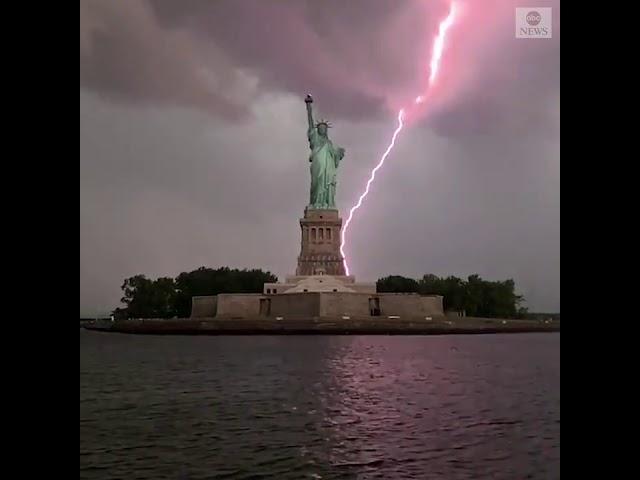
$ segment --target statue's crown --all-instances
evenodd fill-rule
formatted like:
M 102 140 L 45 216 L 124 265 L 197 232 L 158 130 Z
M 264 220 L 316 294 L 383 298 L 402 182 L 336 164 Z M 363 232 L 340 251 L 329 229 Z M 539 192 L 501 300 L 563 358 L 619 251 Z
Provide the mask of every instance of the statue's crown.
M 328 128 L 332 128 L 332 125 L 326 120 L 323 119 L 317 123 L 316 126 L 317 127 L 321 125 L 325 125 Z

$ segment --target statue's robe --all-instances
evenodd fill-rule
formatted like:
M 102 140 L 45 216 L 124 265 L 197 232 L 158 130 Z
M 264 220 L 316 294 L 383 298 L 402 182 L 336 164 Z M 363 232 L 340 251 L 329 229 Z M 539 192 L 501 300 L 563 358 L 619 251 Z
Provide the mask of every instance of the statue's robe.
M 310 163 L 311 180 L 310 197 L 309 207 L 317 209 L 335 209 L 335 197 L 338 166 L 343 157 L 343 151 L 333 145 L 327 136 L 318 134 L 317 128 L 309 128 L 308 135 L 311 151 L 309 159 Z

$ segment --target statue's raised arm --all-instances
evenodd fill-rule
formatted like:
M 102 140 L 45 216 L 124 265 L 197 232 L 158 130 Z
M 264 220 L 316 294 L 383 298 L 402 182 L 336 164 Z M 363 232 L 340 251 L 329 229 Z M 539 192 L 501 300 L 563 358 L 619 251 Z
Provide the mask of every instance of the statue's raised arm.
M 311 130 L 315 128 L 315 124 L 313 118 L 312 112 L 312 108 L 313 98 L 308 94 L 305 98 L 306 107 L 307 111 L 308 123 L 308 128 Z

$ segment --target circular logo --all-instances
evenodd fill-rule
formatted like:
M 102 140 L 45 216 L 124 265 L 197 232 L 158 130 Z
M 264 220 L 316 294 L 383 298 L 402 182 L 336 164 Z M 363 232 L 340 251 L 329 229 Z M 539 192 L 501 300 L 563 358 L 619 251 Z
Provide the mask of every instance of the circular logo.
M 534 26 L 538 25 L 541 21 L 542 18 L 540 14 L 536 11 L 530 11 L 526 16 L 526 21 L 529 25 Z

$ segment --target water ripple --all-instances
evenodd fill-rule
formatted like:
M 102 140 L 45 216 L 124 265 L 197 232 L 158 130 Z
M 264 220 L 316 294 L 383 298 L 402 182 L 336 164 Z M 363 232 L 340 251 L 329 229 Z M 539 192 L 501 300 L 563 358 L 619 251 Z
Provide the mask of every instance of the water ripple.
M 80 453 L 80 479 L 138 478 L 143 479 L 384 479 L 559 478 L 559 334 L 416 337 L 309 337 L 146 337 L 99 334 L 81 331 Z

